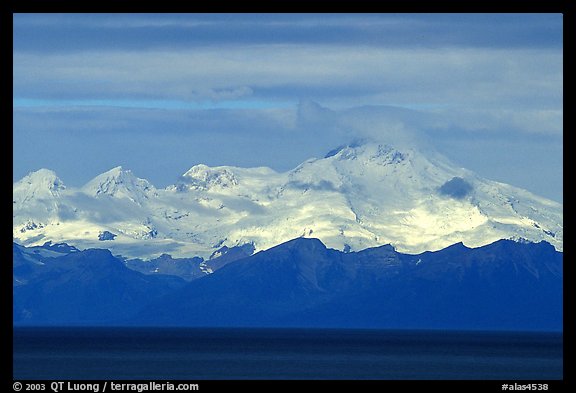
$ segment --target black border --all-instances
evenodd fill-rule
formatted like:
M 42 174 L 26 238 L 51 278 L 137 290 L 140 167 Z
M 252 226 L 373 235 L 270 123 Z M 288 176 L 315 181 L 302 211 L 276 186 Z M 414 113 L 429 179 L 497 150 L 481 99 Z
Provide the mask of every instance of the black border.
M 392 13 L 433 13 L 442 12 L 455 13 L 459 12 L 490 13 L 509 13 L 522 12 L 552 13 L 564 12 L 568 7 L 569 0 L 551 0 L 545 1 L 525 0 L 480 1 L 444 0 L 437 1 L 415 0 L 402 0 L 372 1 L 366 0 L 348 1 L 312 0 L 308 1 L 298 0 L 281 0 L 269 1 L 249 0 L 241 1 L 221 0 L 200 2 L 168 0 L 160 2 L 128 0 L 83 1 L 55 0 L 38 0 L 18 1 L 12 0 L 12 12 L 36 12 L 40 13 L 63 12 L 115 12 L 119 13 L 130 12 L 150 13 L 189 12 L 210 12 L 219 13 L 223 12 L 246 13 L 274 13 L 278 12 L 289 13 L 321 12 L 326 13 L 355 13 L 362 12 L 375 13 L 379 12 Z
M 0 38 L 2 45 L 2 68 L 5 79 L 2 84 L 2 101 L 6 107 L 6 112 L 3 117 L 3 122 L 2 127 L 6 131 L 2 133 L 6 151 L 10 146 L 10 154 L 5 153 L 3 163 L 7 169 L 6 162 L 10 156 L 10 168 L 13 174 L 13 137 L 12 128 L 13 122 L 12 111 L 8 112 L 8 104 L 12 99 L 13 84 L 12 73 L 7 70 L 12 70 L 13 58 L 13 40 L 12 42 L 13 22 L 12 13 L 9 12 L 7 4 L 2 4 L 2 14 L 0 18 Z M 6 376 L 4 376 L 4 372 L 0 372 L 2 379 L 13 376 L 12 347 L 13 331 L 11 326 L 13 318 L 12 307 L 12 300 L 13 296 L 12 287 L 12 262 L 8 263 L 8 260 L 12 261 L 12 257 L 0 265 L 1 271 L 0 273 L 2 281 L 0 286 L 2 305 L 0 315 L 4 316 L 1 323 L 1 343 L 3 358 L 10 361 L 4 361 L 3 364 L 9 363 L 6 370 Z M 8 200 L 11 193 L 7 187 L 2 192 L 2 205 L 6 207 L 8 212 L 8 207 L 13 203 Z M 8 226 L 6 223 L 6 234 L 1 238 L 7 241 L 1 246 L 7 250 L 12 247 L 12 241 L 8 242 L 11 237 L 8 233 Z M 5 222 L 12 222 L 12 216 L 6 213 Z M 3 353 L 9 351 L 9 354 Z
M 364 1 L 304 1 L 300 0 L 256 1 L 175 1 L 149 2 L 121 0 L 111 1 L 64 1 L 35 0 L 2 2 L 2 15 L 0 21 L 0 34 L 3 46 L 4 75 L 7 80 L 11 75 L 8 71 L 13 58 L 12 43 L 13 13 L 99 12 L 128 13 L 206 12 L 265 13 L 272 12 L 295 13 L 319 12 L 338 13 L 415 13 L 461 12 L 468 13 L 562 13 L 564 17 L 564 47 L 568 49 L 564 58 L 564 77 L 568 80 L 573 79 L 570 70 L 576 69 L 576 65 L 571 55 L 576 37 L 574 25 L 574 2 L 557 0 L 538 1 L 502 0 L 497 2 L 481 1 L 423 1 L 398 0 L 386 1 L 380 0 Z M 576 387 L 574 375 L 574 355 L 576 324 L 574 320 L 574 288 L 570 282 L 574 276 L 574 267 L 570 250 L 564 251 L 564 260 L 569 262 L 564 264 L 564 380 L 558 381 L 358 381 L 185 381 L 199 383 L 201 391 L 248 389 L 258 391 L 269 391 L 280 386 L 287 389 L 301 388 L 320 389 L 373 390 L 385 388 L 400 389 L 404 388 L 421 390 L 436 389 L 459 392 L 478 389 L 485 392 L 502 391 L 502 383 L 549 383 L 549 392 L 572 390 Z M 12 305 L 11 263 L 4 262 L 2 266 L 2 316 L 2 350 L 10 353 L 4 358 L 9 366 L 0 370 L 0 377 L 7 382 L 1 384 L 13 392 L 12 365 Z M 3 82 L 5 104 L 12 100 L 13 79 Z M 574 90 L 565 89 L 564 102 L 574 106 Z M 4 130 L 12 129 L 12 116 L 7 113 L 4 117 Z M 5 131 L 6 146 L 12 146 L 12 132 Z M 566 129 L 572 130 L 574 123 L 564 116 Z M 6 224 L 6 248 L 11 247 L 10 236 Z M 9 207 L 8 196 L 12 194 L 6 189 L 4 204 Z M 563 200 L 568 201 L 569 193 L 565 188 Z M 570 206 L 565 204 L 564 209 L 570 218 Z M 564 157 L 570 153 L 564 144 Z M 36 383 L 49 383 L 52 381 L 29 381 Z M 10 154 L 4 154 L 5 160 L 13 154 L 12 149 Z M 569 227 L 563 233 L 570 235 Z M 10 311 L 10 318 L 5 316 Z M 14 169 L 12 160 L 10 168 Z M 567 86 L 573 86 L 568 81 Z
M 563 319 L 564 327 L 564 379 L 566 383 L 573 391 L 576 387 L 576 358 L 574 349 L 576 345 L 575 335 L 576 331 L 576 322 L 574 315 L 576 294 L 574 288 L 573 282 L 575 275 L 575 269 L 572 257 L 572 251 L 569 247 L 568 252 L 564 251 L 563 278 L 564 300 Z M 564 55 L 563 60 L 564 76 L 565 80 L 564 85 L 570 88 L 563 88 L 563 108 L 574 104 L 575 97 L 574 90 L 569 87 L 574 86 L 574 75 L 569 71 L 575 69 L 576 65 L 573 52 L 576 39 L 576 29 L 574 23 L 576 5 L 567 1 L 563 10 L 563 22 L 564 28 L 563 33 Z M 574 111 L 568 111 L 572 116 L 567 116 L 564 110 L 564 129 L 574 130 Z M 574 156 L 567 156 L 571 153 L 564 140 L 563 149 L 563 167 L 566 168 L 566 164 Z M 573 218 L 570 203 L 563 205 L 565 217 Z M 570 201 L 570 191 L 564 188 L 563 201 Z M 570 225 L 567 230 L 564 224 L 564 233 L 565 239 L 571 237 Z M 569 240 L 566 244 L 571 244 Z

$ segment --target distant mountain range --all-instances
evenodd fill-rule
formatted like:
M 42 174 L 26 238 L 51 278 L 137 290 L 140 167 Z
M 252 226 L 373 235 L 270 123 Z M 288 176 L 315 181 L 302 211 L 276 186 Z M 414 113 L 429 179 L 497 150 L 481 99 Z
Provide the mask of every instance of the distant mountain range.
M 14 325 L 238 326 L 251 327 L 310 327 L 523 330 L 562 330 L 562 302 L 563 254 L 546 242 L 533 243 L 524 241 L 500 240 L 479 248 L 469 248 L 459 243 L 438 251 L 413 255 L 396 252 L 390 245 L 353 252 L 345 252 L 327 248 L 319 239 L 298 238 L 249 256 L 251 250 L 223 249 L 212 259 L 175 260 L 167 255 L 151 262 L 115 258 L 108 250 L 98 249 L 79 250 L 65 244 L 46 244 L 40 247 L 25 247 L 14 243 Z M 160 274 L 156 269 L 168 271 L 171 264 L 189 272 L 188 281 L 174 275 Z M 214 269 L 211 274 L 200 274 L 202 269 Z M 141 266 L 147 263 L 154 269 L 148 271 Z
M 563 205 L 508 185 L 487 180 L 454 165 L 438 154 L 374 143 L 355 143 L 335 149 L 322 158 L 309 160 L 283 174 L 268 168 L 250 168 L 194 166 L 173 185 L 161 190 L 120 166 L 100 175 L 81 188 L 69 188 L 50 170 L 42 169 L 13 184 L 14 325 L 66 325 L 318 327 L 441 329 L 562 330 Z
M 535 242 L 546 241 L 562 252 L 563 246 L 563 216 L 562 205 L 508 185 L 484 179 L 469 171 L 456 166 L 438 154 L 374 143 L 358 143 L 336 148 L 321 159 L 310 159 L 291 171 L 278 173 L 268 168 L 250 168 L 194 166 L 172 186 L 160 189 L 119 166 L 98 176 L 79 189 L 66 187 L 53 171 L 44 169 L 31 173 L 13 185 L 13 241 L 26 246 L 40 246 L 46 242 L 70 244 L 80 249 L 107 248 L 115 255 L 146 260 L 157 259 L 164 253 L 178 259 L 200 257 L 205 260 L 222 248 L 247 247 L 259 252 L 298 237 L 319 239 L 330 248 L 348 252 L 390 244 L 399 252 L 414 253 L 439 250 L 455 243 L 462 242 L 470 247 L 484 246 L 500 239 L 525 239 Z

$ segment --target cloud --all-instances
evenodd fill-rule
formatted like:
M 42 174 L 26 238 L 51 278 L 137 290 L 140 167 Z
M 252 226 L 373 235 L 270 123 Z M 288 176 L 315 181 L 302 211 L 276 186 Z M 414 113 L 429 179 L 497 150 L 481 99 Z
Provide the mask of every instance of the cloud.
M 306 191 L 310 189 L 320 191 L 331 191 L 338 192 L 339 190 L 332 182 L 325 180 L 321 180 L 316 183 L 311 183 L 299 181 L 291 181 L 286 184 L 288 188 L 293 188 Z
M 313 133 L 333 134 L 338 136 L 339 141 L 345 144 L 360 140 L 368 140 L 386 143 L 393 143 L 397 148 L 408 147 L 425 146 L 429 144 L 428 136 L 422 131 L 436 115 L 403 108 L 387 106 L 364 106 L 341 110 L 331 110 L 311 101 L 302 101 L 298 106 L 298 129 Z
M 14 21 L 13 78 L 15 99 L 98 101 L 113 105 L 120 102 L 155 102 L 160 106 L 162 101 L 201 103 L 247 100 L 295 105 L 299 99 L 312 99 L 332 108 L 342 108 L 366 105 L 385 105 L 437 112 L 457 127 L 467 124 L 477 129 L 494 128 L 494 124 L 505 123 L 507 127 L 534 129 L 545 121 L 552 132 L 560 133 L 563 98 L 562 16 L 558 14 L 433 15 L 364 15 L 360 14 L 324 15 L 202 15 L 156 14 L 128 15 L 87 14 L 75 15 L 15 14 Z
M 234 100 L 252 95 L 253 91 L 250 87 L 242 86 L 243 87 L 216 89 L 210 89 L 207 91 L 197 93 L 198 97 L 201 98 L 207 97 L 213 101 L 230 100 Z
M 439 194 L 451 197 L 455 199 L 463 199 L 470 194 L 473 190 L 473 186 L 462 178 L 458 177 L 453 177 L 452 179 L 444 183 L 439 189 Z
M 83 14 L 15 14 L 14 19 L 13 81 L 14 115 L 14 177 L 41 167 L 50 167 L 74 183 L 121 163 L 160 185 L 166 185 L 194 164 L 256 166 L 270 166 L 282 172 L 311 157 L 321 157 L 333 148 L 357 138 L 391 140 L 398 144 L 432 144 L 490 174 L 508 173 L 501 181 L 520 179 L 524 176 L 516 167 L 530 168 L 556 183 L 536 189 L 561 189 L 561 162 L 548 158 L 561 153 L 563 126 L 563 89 L 562 14 L 442 14 L 426 15 L 412 14 L 264 15 L 149 14 L 131 15 Z M 548 166 L 539 170 L 521 150 L 544 155 Z M 505 165 L 501 171 L 492 161 Z M 504 144 L 516 153 L 507 154 Z M 528 175 L 522 182 L 531 187 Z
M 237 14 L 49 14 L 14 14 L 14 37 L 16 46 L 24 50 L 46 52 L 80 50 L 84 48 L 123 50 L 168 48 L 183 49 L 205 45 L 238 44 L 323 44 L 337 42 L 344 44 L 361 44 L 384 48 L 494 47 L 521 48 L 562 46 L 562 14 L 556 14 L 400 14 Z
M 166 110 L 155 110 L 135 108 L 89 107 L 62 107 L 52 108 L 28 107 L 14 109 L 14 178 L 19 179 L 27 173 L 40 167 L 48 167 L 54 170 L 71 185 L 79 185 L 114 165 L 122 165 L 146 178 L 159 187 L 163 187 L 177 180 L 178 175 L 183 173 L 193 165 L 203 163 L 211 166 L 232 165 L 247 167 L 269 166 L 280 171 L 292 169 L 308 158 L 323 153 L 343 142 L 340 135 L 321 129 L 314 133 L 296 126 L 296 109 L 276 110 L 270 109 Z
M 91 178 L 115 165 L 124 165 L 160 188 L 176 182 L 178 177 L 192 166 L 202 163 L 212 166 L 227 165 L 247 167 L 268 166 L 278 171 L 286 171 L 313 157 L 323 157 L 337 146 L 349 144 L 355 140 L 370 139 L 401 146 L 412 146 L 413 142 L 421 146 L 433 146 L 462 166 L 474 170 L 485 177 L 519 186 L 556 200 L 562 201 L 562 134 L 528 133 L 502 128 L 482 132 L 459 127 L 470 116 L 463 116 L 459 123 L 450 122 L 430 130 L 429 125 L 444 119 L 442 115 L 391 107 L 362 107 L 343 110 L 333 110 L 312 102 L 303 101 L 299 107 L 279 110 L 261 109 L 209 110 L 157 110 L 130 108 L 96 107 L 18 108 L 14 109 L 14 180 L 18 180 L 31 171 L 43 167 L 53 168 L 68 185 L 81 185 Z M 480 125 L 488 120 L 479 118 L 476 124 Z
M 424 109 L 444 116 L 445 120 L 462 127 L 491 128 L 503 122 L 515 129 L 525 128 L 536 133 L 535 125 L 548 124 L 546 132 L 561 133 L 563 100 L 562 51 L 553 49 L 515 50 L 454 48 L 438 50 L 420 49 L 413 50 L 395 49 L 389 50 L 336 45 L 330 46 L 306 45 L 208 47 L 192 51 L 139 51 L 117 52 L 85 51 L 67 54 L 35 54 L 14 52 L 14 96 L 18 99 L 26 98 L 50 100 L 110 100 L 112 106 L 115 100 L 177 100 L 193 102 L 249 99 L 259 101 L 294 105 L 301 98 L 313 99 L 331 107 L 341 108 L 372 104 Z
M 537 97 L 561 84 L 562 50 L 538 50 L 450 49 L 436 50 L 424 49 L 410 50 L 398 49 L 388 50 L 354 46 L 269 45 L 263 46 L 248 45 L 198 48 L 192 51 L 85 51 L 67 54 L 36 54 L 14 52 L 15 95 L 27 86 L 35 89 L 38 96 L 56 98 L 96 96 L 101 97 L 187 98 L 193 92 L 205 90 L 241 90 L 244 94 L 250 90 L 257 94 L 259 88 L 273 89 L 293 86 L 297 88 L 325 86 L 333 93 L 339 88 L 341 94 L 387 95 L 399 104 L 409 94 L 411 104 L 417 99 L 433 103 L 443 102 L 448 94 L 488 100 L 484 89 L 493 89 L 492 98 L 502 99 L 521 94 L 528 88 L 538 88 Z M 527 82 L 527 86 L 518 91 L 508 90 L 506 86 L 515 86 Z M 52 86 L 55 91 L 42 91 L 42 81 Z M 538 81 L 525 78 L 540 75 Z
M 114 197 L 106 196 L 98 198 L 93 198 L 81 193 L 75 193 L 66 196 L 70 206 L 74 206 L 76 210 L 71 211 L 68 209 L 58 213 L 61 220 L 65 220 L 71 218 L 85 218 L 98 223 L 105 224 L 112 224 L 119 221 L 125 220 L 128 218 L 141 217 L 143 221 L 146 216 L 145 211 L 140 207 L 136 205 L 128 199 L 117 199 L 115 204 L 110 204 L 106 199 Z

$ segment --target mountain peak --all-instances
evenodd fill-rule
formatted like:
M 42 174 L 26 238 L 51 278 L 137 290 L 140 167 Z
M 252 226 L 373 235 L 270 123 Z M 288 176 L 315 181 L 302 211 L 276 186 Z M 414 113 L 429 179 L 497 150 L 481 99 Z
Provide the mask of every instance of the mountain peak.
M 517 188 L 488 180 L 455 165 L 437 154 L 418 148 L 371 140 L 353 142 L 333 150 L 326 158 L 312 159 L 287 172 L 278 173 L 266 168 L 209 167 L 203 164 L 195 165 L 182 175 L 177 185 L 158 191 L 149 183 L 119 166 L 96 177 L 81 190 L 70 189 L 57 195 L 61 184 L 52 171 L 43 170 L 34 175 L 52 182 L 33 193 L 26 179 L 14 185 L 14 238 L 29 243 L 51 240 L 82 246 L 99 246 L 97 234 L 105 230 L 122 235 L 111 245 L 116 253 L 147 257 L 169 250 L 173 256 L 196 255 L 208 258 L 215 248 L 251 242 L 257 250 L 264 250 L 299 236 L 316 237 L 330 249 L 357 251 L 390 243 L 400 252 L 418 253 L 442 248 L 461 241 L 474 248 L 503 238 L 523 237 L 533 241 L 547 240 L 561 251 L 563 242 L 563 225 L 562 206 Z M 78 229 L 87 227 L 87 221 L 94 229 L 79 240 L 75 237 Z M 31 195 L 42 195 L 25 204 L 17 203 Z M 135 202 L 137 209 L 127 209 L 126 199 Z M 139 248 L 134 240 L 147 242 Z
M 43 168 L 36 171 L 31 172 L 13 185 L 13 202 L 20 204 L 35 198 L 42 198 L 42 199 L 58 197 L 61 191 L 65 190 L 67 188 L 54 171 Z
M 337 160 L 354 160 L 361 156 L 362 157 L 369 162 L 378 162 L 381 164 L 397 164 L 403 161 L 412 154 L 410 150 L 406 149 L 399 149 L 390 144 L 371 142 L 364 140 L 358 140 L 346 145 L 342 145 L 328 152 L 324 158 L 328 159 L 333 157 Z
M 125 169 L 121 166 L 117 166 L 105 172 L 98 176 L 102 176 L 105 175 L 110 178 L 117 178 L 129 177 L 136 178 L 130 169 Z
M 104 195 L 116 197 L 126 197 L 135 202 L 139 203 L 148 198 L 147 194 L 155 190 L 154 186 L 146 180 L 136 177 L 130 170 L 126 170 L 121 166 L 117 166 L 97 176 L 89 182 L 83 187 L 83 191 L 93 196 L 100 196 Z
M 198 164 L 189 169 L 181 178 L 181 181 L 190 188 L 200 190 L 205 190 L 213 188 L 225 189 L 226 188 L 231 188 L 238 185 L 238 180 L 232 171 L 225 167 L 210 167 L 204 164 Z
M 104 173 L 108 173 L 112 175 L 119 176 L 124 173 L 128 174 L 129 172 L 131 175 L 131 171 L 129 170 L 123 170 L 125 169 L 121 166 L 117 166 L 113 168 L 106 172 Z
M 57 191 L 58 190 L 65 189 L 63 182 L 59 178 L 54 171 L 44 168 L 39 169 L 39 170 L 31 172 L 17 183 L 23 184 L 43 186 L 51 190 Z
M 309 255 L 318 253 L 322 253 L 326 252 L 327 248 L 321 240 L 317 238 L 298 237 L 280 244 L 272 248 L 271 250 L 288 250 L 297 254 L 307 253 Z
M 346 149 L 354 149 L 361 146 L 369 143 L 367 139 L 356 139 L 351 142 L 347 144 L 343 144 L 329 151 L 324 157 L 325 158 L 329 158 L 334 156 Z

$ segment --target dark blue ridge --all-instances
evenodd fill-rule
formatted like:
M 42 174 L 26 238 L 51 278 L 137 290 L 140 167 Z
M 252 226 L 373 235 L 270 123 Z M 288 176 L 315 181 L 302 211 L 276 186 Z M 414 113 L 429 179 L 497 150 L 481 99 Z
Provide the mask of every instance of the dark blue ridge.
M 211 265 L 215 273 L 194 275 L 188 283 L 175 276 L 143 274 L 128 268 L 126 262 L 114 257 L 106 250 L 79 251 L 56 258 L 30 257 L 21 246 L 14 246 L 14 324 L 19 325 L 94 325 L 232 327 L 290 327 L 417 329 L 508 330 L 528 331 L 537 330 L 562 331 L 562 304 L 563 254 L 546 242 L 532 243 L 503 240 L 478 248 L 469 248 L 459 243 L 438 251 L 413 255 L 398 253 L 389 245 L 348 253 L 326 248 L 319 239 L 298 238 L 249 256 L 249 247 L 236 249 L 224 263 Z M 215 260 L 188 259 L 186 263 L 195 268 Z M 166 255 L 158 259 L 165 265 L 179 263 Z M 233 249 L 221 251 L 226 255 Z

